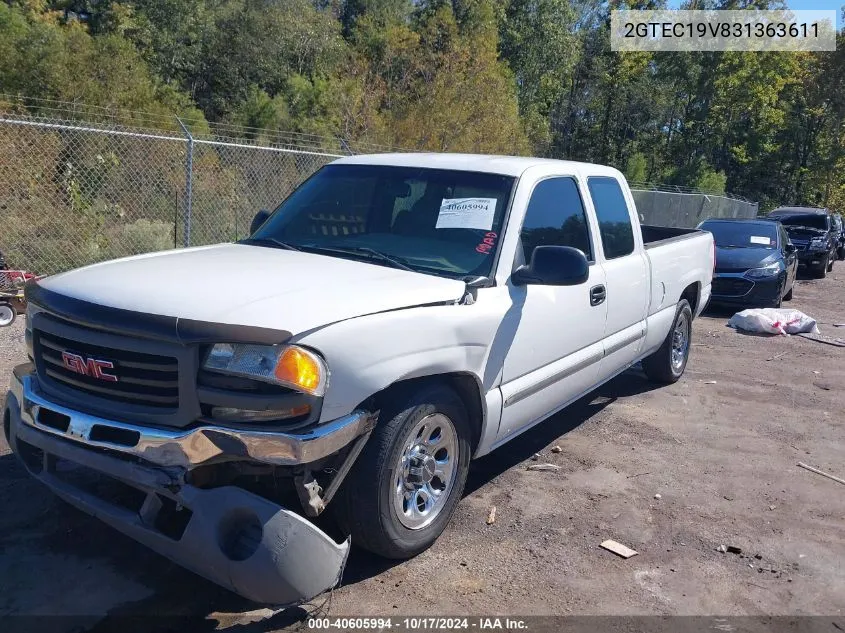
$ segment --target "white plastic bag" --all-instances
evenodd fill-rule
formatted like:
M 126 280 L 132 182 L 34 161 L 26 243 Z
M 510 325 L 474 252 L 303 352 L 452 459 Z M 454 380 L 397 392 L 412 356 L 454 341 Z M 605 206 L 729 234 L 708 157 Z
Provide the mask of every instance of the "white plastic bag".
M 733 315 L 729 321 L 727 326 L 750 332 L 760 332 L 787 335 L 805 332 L 819 335 L 819 330 L 814 319 L 797 310 L 787 309 L 763 308 L 765 309 L 747 309 Z

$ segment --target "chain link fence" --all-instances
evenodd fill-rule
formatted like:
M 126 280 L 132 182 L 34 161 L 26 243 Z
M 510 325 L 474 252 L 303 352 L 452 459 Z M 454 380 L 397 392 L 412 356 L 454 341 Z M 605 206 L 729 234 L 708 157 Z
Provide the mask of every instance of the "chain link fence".
M 218 140 L 212 137 L 143 132 L 129 129 L 55 122 L 0 115 L 0 248 L 10 266 L 50 274 L 107 259 L 173 248 L 235 240 L 247 236 L 249 224 L 257 209 L 273 207 L 320 166 L 338 157 L 334 154 Z
M 272 209 L 312 172 L 341 155 L 390 149 L 304 135 L 274 133 L 273 138 L 225 129 L 198 134 L 175 120 L 170 131 L 149 130 L 141 127 L 127 127 L 110 122 L 82 123 L 0 111 L 0 247 L 10 267 L 51 274 L 99 261 L 177 247 L 203 245 L 240 239 L 247 235 L 252 217 L 260 208 Z M 644 222 L 668 226 L 693 226 L 706 217 L 754 217 L 758 205 L 737 199 L 694 193 L 637 190 L 634 194 Z

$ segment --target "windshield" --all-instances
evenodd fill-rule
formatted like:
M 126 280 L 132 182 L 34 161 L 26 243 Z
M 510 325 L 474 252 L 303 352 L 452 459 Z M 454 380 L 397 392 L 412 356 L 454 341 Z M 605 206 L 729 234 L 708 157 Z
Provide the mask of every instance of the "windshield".
M 309 179 L 287 199 L 248 241 L 264 245 L 299 249 L 308 252 L 317 252 L 450 277 L 489 276 L 515 177 L 462 171 L 373 165 L 327 165 Z
M 705 222 L 700 225 L 701 229 L 712 233 L 717 246 L 724 247 L 775 248 L 777 244 L 777 225 L 773 223 L 717 222 Z
M 798 214 L 800 215 L 785 216 L 778 219 L 785 227 L 806 227 L 824 231 L 828 230 L 828 216 L 824 215 L 810 214 Z

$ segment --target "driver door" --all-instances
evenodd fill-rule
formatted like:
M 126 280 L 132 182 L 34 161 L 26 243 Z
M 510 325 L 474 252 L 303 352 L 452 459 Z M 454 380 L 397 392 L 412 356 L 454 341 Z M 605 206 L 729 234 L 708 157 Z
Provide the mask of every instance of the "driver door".
M 604 269 L 595 259 L 592 235 L 576 177 L 553 177 L 542 180 L 535 185 L 529 201 L 520 235 L 522 254 L 517 256 L 517 266 L 530 260 L 533 249 L 542 245 L 570 246 L 582 250 L 590 261 L 588 282 L 574 286 L 508 285 L 513 304 L 501 327 L 513 330 L 514 334 L 503 365 L 502 380 L 503 411 L 497 441 L 502 441 L 509 436 L 547 416 L 551 412 L 567 404 L 596 384 L 603 353 L 603 338 L 607 316 L 607 305 L 601 293 L 605 283 Z

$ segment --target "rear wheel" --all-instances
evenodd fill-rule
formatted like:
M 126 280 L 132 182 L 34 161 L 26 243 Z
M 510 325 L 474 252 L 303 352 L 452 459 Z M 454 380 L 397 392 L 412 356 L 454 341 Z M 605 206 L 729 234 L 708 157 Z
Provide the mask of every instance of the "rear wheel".
M 6 303 L 0 303 L 0 327 L 4 327 L 12 325 L 16 318 L 16 311 L 10 304 Z
M 399 388 L 382 402 L 380 421 L 342 486 L 335 504 L 335 513 L 341 526 L 352 536 L 353 543 L 384 557 L 398 559 L 411 557 L 428 548 L 444 530 L 463 492 L 471 453 L 470 441 L 471 431 L 468 416 L 462 400 L 452 389 L 442 384 L 430 383 L 408 388 Z
M 692 310 L 688 302 L 683 298 L 678 304 L 674 321 L 670 330 L 660 348 L 651 355 L 645 358 L 642 363 L 643 370 L 649 379 L 655 382 L 666 383 L 674 383 L 682 376 L 688 360 L 691 341 Z

